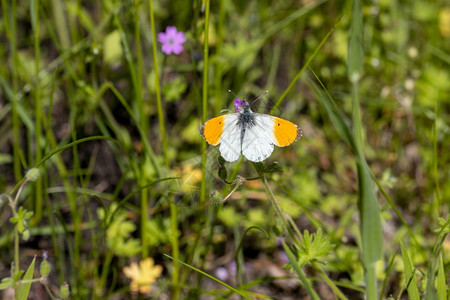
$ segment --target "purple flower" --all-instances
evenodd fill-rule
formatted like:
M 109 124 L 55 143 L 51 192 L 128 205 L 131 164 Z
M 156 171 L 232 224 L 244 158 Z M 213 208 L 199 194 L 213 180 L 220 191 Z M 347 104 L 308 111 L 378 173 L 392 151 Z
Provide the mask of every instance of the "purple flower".
M 285 264 L 289 262 L 289 259 L 287 255 L 284 251 L 278 251 L 275 253 L 275 257 L 283 263 L 285 263 Z
M 282 237 L 277 237 L 276 241 L 277 245 L 281 247 L 283 242 L 284 241 L 286 240 Z
M 228 272 L 225 267 L 219 267 L 218 269 L 217 267 L 216 273 L 216 277 L 222 281 L 226 281 L 229 277 Z
M 173 53 L 177 55 L 181 53 L 183 50 L 183 43 L 185 43 L 186 39 L 183 32 L 178 32 L 175 26 L 169 26 L 166 28 L 166 32 L 162 32 L 158 34 L 158 41 L 163 44 L 162 45 L 162 50 L 165 54 L 169 55 L 169 54 Z
M 238 98 L 236 98 L 235 102 L 234 100 L 234 105 L 236 109 L 236 112 L 239 113 L 241 109 L 243 109 L 245 105 L 245 100 L 242 100 Z

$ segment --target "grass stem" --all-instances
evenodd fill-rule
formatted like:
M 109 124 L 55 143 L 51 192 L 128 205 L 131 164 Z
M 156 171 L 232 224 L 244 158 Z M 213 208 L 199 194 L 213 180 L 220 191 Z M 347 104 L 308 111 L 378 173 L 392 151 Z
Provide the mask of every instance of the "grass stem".
M 167 142 L 165 124 L 165 119 L 163 110 L 162 105 L 162 99 L 161 94 L 159 74 L 158 69 L 157 50 L 156 45 L 157 47 L 156 31 L 155 27 L 153 7 L 152 0 L 149 0 L 149 12 L 151 25 L 152 39 L 153 66 L 153 70 L 155 75 L 154 77 L 155 81 L 155 89 L 156 97 L 157 111 L 160 128 L 160 136 L 162 144 L 164 161 L 166 165 L 169 165 L 169 160 L 167 150 Z
M 41 142 L 42 138 L 42 119 L 43 115 L 41 107 L 40 90 L 40 81 L 39 77 L 40 67 L 40 41 L 39 37 L 40 33 L 39 8 L 40 0 L 34 0 L 34 11 L 32 11 L 34 18 L 34 50 L 35 74 L 34 78 L 35 82 L 34 95 L 35 130 L 35 162 L 41 161 L 42 155 Z M 34 217 L 33 222 L 36 223 L 42 218 L 43 205 L 42 184 L 42 177 L 40 177 L 35 181 L 34 206 Z

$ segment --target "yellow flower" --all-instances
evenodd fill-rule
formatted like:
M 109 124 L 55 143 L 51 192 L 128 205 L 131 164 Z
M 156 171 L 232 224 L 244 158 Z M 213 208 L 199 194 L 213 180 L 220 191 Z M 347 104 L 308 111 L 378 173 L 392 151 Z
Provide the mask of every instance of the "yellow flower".
M 130 287 L 132 291 L 138 291 L 142 293 L 147 293 L 151 291 L 151 286 L 161 274 L 163 269 L 161 265 L 154 265 L 154 261 L 152 258 L 148 258 L 142 261 L 141 261 L 139 267 L 134 261 L 130 266 L 122 268 L 125 276 L 131 279 Z

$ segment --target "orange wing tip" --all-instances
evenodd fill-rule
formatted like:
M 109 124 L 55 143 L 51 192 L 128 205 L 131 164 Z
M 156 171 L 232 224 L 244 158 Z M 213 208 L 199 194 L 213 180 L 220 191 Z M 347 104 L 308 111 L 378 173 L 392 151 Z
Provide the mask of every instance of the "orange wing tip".
M 200 127 L 200 133 L 206 141 L 210 144 L 214 146 L 218 144 L 223 131 L 224 123 L 224 116 L 218 116 L 220 117 L 216 117 L 209 120 L 204 124 Z
M 302 131 L 299 126 L 289 121 L 279 118 L 275 118 L 274 131 L 273 131 L 277 144 L 275 145 L 282 147 L 288 146 L 297 140 L 302 136 Z

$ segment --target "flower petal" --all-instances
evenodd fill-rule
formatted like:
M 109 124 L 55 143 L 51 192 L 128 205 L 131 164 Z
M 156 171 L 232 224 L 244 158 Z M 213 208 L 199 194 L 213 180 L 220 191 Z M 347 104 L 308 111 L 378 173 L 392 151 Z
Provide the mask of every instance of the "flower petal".
M 178 43 L 183 44 L 186 40 L 186 39 L 183 32 L 178 32 L 176 36 L 176 39 L 175 39 Z
M 158 34 L 158 40 L 159 42 L 165 44 L 163 43 L 167 43 L 168 38 L 166 33 L 162 32 Z
M 177 45 L 173 45 L 172 48 L 172 52 L 178 55 L 179 54 L 183 51 L 184 47 L 183 49 L 183 46 L 176 44 Z
M 134 261 L 129 267 L 125 267 L 124 266 L 123 271 L 125 275 L 125 276 L 131 279 L 134 279 L 139 277 L 140 275 L 140 271 L 138 266 Z
M 168 26 L 166 29 L 166 33 L 171 36 L 175 36 L 177 34 L 177 30 L 175 26 Z
M 145 294 L 149 292 L 150 292 L 152 287 L 149 285 L 142 285 L 144 286 L 140 286 L 139 289 L 140 293 Z
M 160 265 L 154 265 L 156 266 L 152 267 L 150 275 L 155 278 L 155 279 L 160 276 L 163 270 L 162 266 Z
M 166 54 L 168 55 L 172 53 L 172 45 L 168 44 L 163 44 L 162 47 L 162 51 Z

